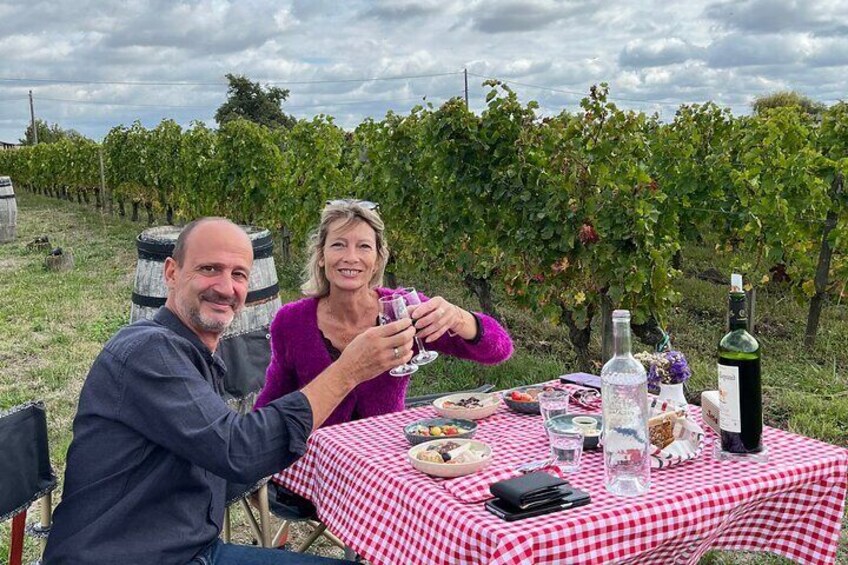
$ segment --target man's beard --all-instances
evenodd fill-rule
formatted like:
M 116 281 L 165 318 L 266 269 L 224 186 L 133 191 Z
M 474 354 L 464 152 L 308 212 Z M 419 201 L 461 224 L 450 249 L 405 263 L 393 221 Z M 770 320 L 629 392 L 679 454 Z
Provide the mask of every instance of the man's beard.
M 190 306 L 187 313 L 192 323 L 197 327 L 207 332 L 222 334 L 227 330 L 232 323 L 238 310 L 237 306 L 237 300 L 234 298 L 228 298 L 212 290 L 208 290 L 200 294 L 199 298 L 200 304 Z M 231 306 L 233 310 L 233 314 L 228 321 L 224 321 L 215 319 L 206 319 L 201 312 L 200 305 L 204 301 L 227 304 Z

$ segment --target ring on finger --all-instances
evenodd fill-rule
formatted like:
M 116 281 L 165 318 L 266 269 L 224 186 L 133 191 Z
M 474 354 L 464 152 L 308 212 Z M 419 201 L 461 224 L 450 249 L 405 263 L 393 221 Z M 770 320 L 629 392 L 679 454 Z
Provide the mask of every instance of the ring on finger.
M 439 319 L 440 318 L 444 315 L 444 310 L 441 308 L 440 307 L 437 311 Z
M 395 359 L 399 359 L 400 357 L 400 353 L 398 347 L 394 347 L 393 350 L 393 354 Z

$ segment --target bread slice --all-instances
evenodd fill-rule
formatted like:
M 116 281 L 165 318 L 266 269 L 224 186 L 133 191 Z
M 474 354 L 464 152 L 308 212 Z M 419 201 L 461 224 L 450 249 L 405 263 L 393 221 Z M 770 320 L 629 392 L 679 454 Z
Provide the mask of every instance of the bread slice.
M 678 415 L 676 411 L 669 411 L 657 415 L 650 418 L 648 422 L 650 443 L 659 449 L 663 449 L 669 445 L 674 441 L 674 425 L 677 419 Z

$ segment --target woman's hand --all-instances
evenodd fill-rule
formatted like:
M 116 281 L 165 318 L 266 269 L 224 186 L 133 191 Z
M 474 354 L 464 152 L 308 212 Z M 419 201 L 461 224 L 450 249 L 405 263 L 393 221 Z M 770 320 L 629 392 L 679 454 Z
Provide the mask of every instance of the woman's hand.
M 357 383 L 366 381 L 401 364 L 409 362 L 412 356 L 413 339 L 415 332 L 410 319 L 406 318 L 388 324 L 370 328 L 354 338 L 343 351 L 338 362 L 348 366 L 352 376 L 356 379 Z
M 419 339 L 424 339 L 425 343 L 430 343 L 438 339 L 445 333 L 449 331 L 453 334 L 457 334 L 464 339 L 471 340 L 476 337 L 477 329 L 477 324 L 473 315 L 469 312 L 449 302 L 442 297 L 436 296 L 410 310 L 410 314 L 413 320 Z

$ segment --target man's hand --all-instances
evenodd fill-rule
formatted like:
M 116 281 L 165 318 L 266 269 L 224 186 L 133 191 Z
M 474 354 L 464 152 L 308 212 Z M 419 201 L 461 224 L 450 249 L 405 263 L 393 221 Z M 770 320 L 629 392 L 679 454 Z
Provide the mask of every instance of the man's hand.
M 360 334 L 352 340 L 344 350 L 337 363 L 346 368 L 356 384 L 369 380 L 384 372 L 409 361 L 412 356 L 413 339 L 415 332 L 410 319 L 406 318 L 388 324 L 371 328 Z

